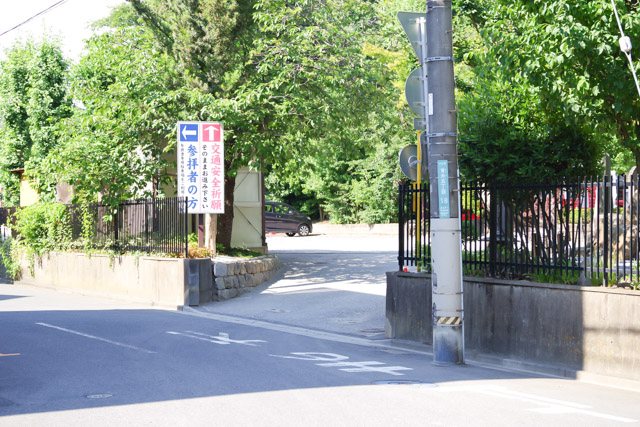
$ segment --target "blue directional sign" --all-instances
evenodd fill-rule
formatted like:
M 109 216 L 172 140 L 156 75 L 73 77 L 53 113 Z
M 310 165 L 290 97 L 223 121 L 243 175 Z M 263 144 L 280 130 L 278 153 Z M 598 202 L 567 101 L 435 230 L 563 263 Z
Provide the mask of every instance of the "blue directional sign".
M 199 141 L 198 134 L 198 123 L 181 123 L 179 126 L 179 141 L 184 142 L 195 142 Z

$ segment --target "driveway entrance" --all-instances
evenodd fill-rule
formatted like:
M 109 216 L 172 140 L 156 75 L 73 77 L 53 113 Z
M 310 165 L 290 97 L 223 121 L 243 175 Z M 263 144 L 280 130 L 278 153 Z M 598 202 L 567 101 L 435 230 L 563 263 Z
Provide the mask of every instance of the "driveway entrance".
M 269 252 L 277 255 L 285 266 L 274 279 L 251 292 L 232 300 L 208 304 L 200 308 L 210 312 L 244 317 L 314 329 L 384 339 L 386 279 L 385 272 L 397 269 L 397 235 L 357 234 L 343 234 L 336 231 L 329 234 L 314 234 L 304 237 L 288 237 L 282 234 L 266 236 Z

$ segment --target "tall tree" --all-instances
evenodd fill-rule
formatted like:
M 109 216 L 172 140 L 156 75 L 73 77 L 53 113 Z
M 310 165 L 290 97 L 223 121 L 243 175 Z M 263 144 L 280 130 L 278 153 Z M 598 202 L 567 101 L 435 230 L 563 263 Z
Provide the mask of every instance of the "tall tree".
M 403 93 L 405 79 L 414 64 L 410 56 L 411 47 L 404 40 L 404 35 L 395 17 L 400 1 L 385 1 L 378 4 L 364 4 L 359 18 L 354 17 L 347 39 L 332 34 L 326 39 L 330 44 L 332 39 L 345 40 L 346 51 L 368 67 L 365 77 L 376 84 L 375 94 L 365 92 L 350 94 L 352 88 L 338 86 L 328 90 L 335 98 L 345 97 L 342 105 L 336 99 L 332 113 L 345 116 L 335 126 L 336 132 L 325 131 L 317 138 L 308 139 L 305 144 L 310 149 L 293 159 L 270 170 L 266 188 L 272 197 L 297 204 L 301 209 L 314 214 L 319 211 L 323 219 L 328 214 L 333 222 L 388 222 L 395 218 L 396 185 L 401 180 L 397 160 L 398 149 L 415 141 L 415 134 L 412 130 L 411 120 Z M 359 113 L 349 104 L 364 107 Z M 318 99 L 323 103 L 328 96 L 323 95 Z M 301 40 L 310 37 L 302 32 Z M 411 9 L 413 5 L 404 5 L 403 9 Z M 276 14 L 275 19 L 282 22 L 281 16 Z M 330 114 L 324 120 L 331 120 Z
M 637 96 L 627 60 L 618 48 L 619 33 L 611 5 L 609 1 L 591 1 L 577 2 L 565 0 L 542 1 L 538 0 L 493 0 L 493 6 L 486 10 L 487 17 L 483 32 L 487 45 L 488 58 L 493 58 L 500 69 L 498 73 L 514 91 L 519 84 L 527 84 L 534 88 L 537 100 L 535 107 L 545 115 L 554 117 L 556 125 L 588 133 L 602 145 L 608 135 L 615 134 L 619 144 L 632 152 L 640 167 L 640 130 L 637 118 L 640 112 L 640 100 Z M 640 6 L 635 2 L 618 2 L 624 28 L 636 46 L 640 44 L 640 35 L 632 30 L 640 25 Z
M 183 89 L 172 59 L 157 49 L 150 31 L 140 26 L 110 29 L 90 39 L 87 45 L 87 53 L 72 70 L 71 91 L 78 105 L 73 115 L 58 126 L 65 142 L 51 152 L 41 169 L 42 175 L 53 174 L 57 179 L 73 185 L 76 201 L 96 202 L 99 196 L 103 203 L 114 205 L 125 198 L 157 195 L 161 183 L 167 179 L 168 156 L 164 154 L 173 150 L 175 139 L 167 139 L 167 133 L 173 128 L 183 106 L 189 103 L 198 105 L 201 93 Z
M 159 43 L 177 62 L 187 83 L 215 98 L 208 108 L 193 113 L 192 119 L 214 119 L 223 121 L 227 130 L 225 159 L 227 174 L 225 182 L 225 214 L 218 217 L 218 241 L 226 245 L 230 243 L 233 214 L 233 191 L 235 184 L 235 172 L 240 166 L 262 164 L 281 165 L 291 159 L 302 159 L 306 151 L 316 149 L 309 141 L 322 141 L 330 147 L 352 125 L 364 117 L 376 102 L 377 84 L 371 64 L 362 53 L 361 44 L 353 43 L 355 36 L 370 24 L 369 6 L 356 0 L 304 0 L 294 3 L 277 0 L 251 0 L 155 1 L 129 0 L 134 8 L 154 32 Z
M 19 201 L 19 185 L 17 175 L 10 171 L 24 168 L 27 175 L 31 175 L 53 147 L 57 146 L 59 140 L 56 130 L 57 122 L 70 115 L 71 102 L 67 94 L 66 77 L 68 65 L 64 58 L 58 41 L 45 37 L 41 42 L 28 41 L 16 43 L 7 53 L 7 57 L 0 65 L 0 182 L 3 188 L 2 197 L 7 205 L 17 205 Z M 46 179 L 35 181 L 43 192 L 43 196 L 53 194 L 53 181 Z

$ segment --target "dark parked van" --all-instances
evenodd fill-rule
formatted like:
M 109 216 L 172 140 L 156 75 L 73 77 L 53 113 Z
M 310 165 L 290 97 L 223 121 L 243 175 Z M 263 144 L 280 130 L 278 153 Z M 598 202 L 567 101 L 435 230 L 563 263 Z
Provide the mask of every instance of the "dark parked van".
M 267 232 L 284 233 L 288 236 L 292 237 L 297 233 L 301 236 L 308 236 L 312 231 L 311 219 L 307 216 L 297 211 L 288 204 L 277 202 L 265 202 L 265 226 Z

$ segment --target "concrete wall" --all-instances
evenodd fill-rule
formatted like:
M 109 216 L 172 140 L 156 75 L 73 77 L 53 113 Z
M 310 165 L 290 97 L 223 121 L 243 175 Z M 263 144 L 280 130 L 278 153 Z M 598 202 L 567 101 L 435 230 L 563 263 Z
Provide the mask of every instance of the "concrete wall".
M 323 222 L 312 225 L 314 234 L 319 234 L 368 235 L 398 235 L 399 231 L 399 226 L 397 223 L 383 224 L 332 224 Z
M 38 201 L 39 197 L 37 192 L 30 181 L 28 180 L 22 175 L 20 179 L 20 207 L 26 207 L 34 204 Z
M 169 306 L 200 305 L 208 302 L 229 299 L 243 294 L 270 279 L 282 265 L 276 256 L 270 255 L 246 259 L 225 257 L 197 259 L 122 256 L 92 255 L 69 253 L 51 253 L 38 260 L 31 266 L 27 259 L 22 260 L 21 279 L 15 283 L 76 290 L 95 295 L 125 298 L 129 300 Z
M 181 306 L 188 303 L 188 277 L 187 260 L 175 258 L 162 258 L 125 256 L 111 257 L 107 255 L 90 255 L 71 253 L 50 253 L 35 261 L 32 270 L 29 266 L 29 260 L 22 261 L 21 279 L 15 283 L 80 290 L 93 294 L 125 297 L 131 300 L 173 306 Z
M 640 292 L 608 288 L 553 285 L 529 282 L 471 278 L 464 278 L 465 346 L 468 355 L 483 355 L 553 367 L 560 371 L 576 372 L 580 371 L 640 380 Z M 387 274 L 387 337 L 432 344 L 431 294 L 430 275 L 393 272 Z
M 431 317 L 432 307 L 432 292 L 430 275 L 424 274 L 393 273 L 387 273 L 386 318 L 385 331 L 388 338 L 407 340 L 432 345 L 432 321 Z

